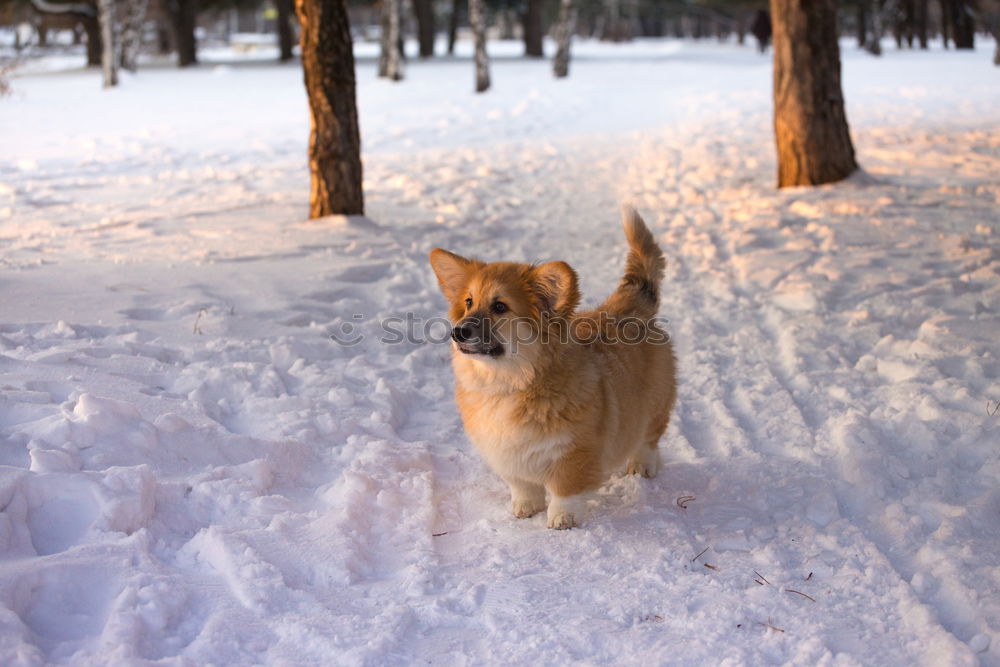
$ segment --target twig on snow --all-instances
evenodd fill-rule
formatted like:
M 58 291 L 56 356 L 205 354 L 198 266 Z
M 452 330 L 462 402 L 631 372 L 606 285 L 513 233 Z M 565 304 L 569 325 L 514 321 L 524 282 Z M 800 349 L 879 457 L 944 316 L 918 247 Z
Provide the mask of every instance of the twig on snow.
M 766 627 L 776 631 L 784 633 L 785 630 L 775 626 L 772 624 L 770 616 L 765 624 L 765 622 L 758 622 Z
M 432 537 L 438 537 L 443 536 L 448 534 L 447 530 L 446 532 L 444 532 L 432 534 Z
M 804 581 L 810 581 L 813 575 L 813 572 L 809 572 L 809 574 L 805 577 Z
M 688 504 L 696 499 L 695 496 L 681 496 L 676 499 L 676 505 L 682 509 L 687 509 Z
M 812 597 L 799 591 L 792 589 L 785 589 L 787 593 L 791 593 L 799 595 L 815 603 L 817 601 Z
M 761 580 L 765 583 L 769 585 L 770 585 L 770 583 L 765 577 L 755 570 L 753 570 L 754 574 Z
M 193 329 L 193 333 L 197 335 L 204 335 L 199 325 L 200 319 L 208 311 L 204 308 L 199 310 L 195 320 Z
M 703 563 L 704 567 L 708 568 L 714 571 L 718 571 L 721 569 L 720 568 L 714 565 L 707 563 Z
M 700 552 L 694 557 L 691 559 L 691 563 L 696 561 L 705 553 L 712 547 L 708 546 Z

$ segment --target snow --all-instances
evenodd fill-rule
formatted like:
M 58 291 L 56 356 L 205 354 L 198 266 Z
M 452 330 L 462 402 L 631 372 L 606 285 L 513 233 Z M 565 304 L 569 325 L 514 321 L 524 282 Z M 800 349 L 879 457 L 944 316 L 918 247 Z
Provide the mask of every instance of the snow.
M 0 105 L 0 248 L 0 664 L 202 664 L 571 663 L 1000 665 L 1000 431 L 997 336 L 1000 301 L 1000 86 L 987 43 L 973 53 L 888 51 L 881 60 L 843 48 L 846 108 L 865 173 L 833 186 L 776 191 L 769 112 L 770 65 L 751 48 L 666 40 L 619 46 L 579 43 L 568 81 L 552 81 L 548 64 L 501 56 L 493 64 L 494 90 L 474 97 L 471 63 L 461 58 L 409 63 L 403 84 L 380 82 L 362 48 L 358 74 L 368 218 L 306 220 L 305 100 L 297 67 L 238 61 L 185 71 L 149 68 L 102 93 L 97 72 L 24 74 Z M 680 360 L 680 398 L 655 481 L 615 476 L 600 490 L 582 530 L 547 531 L 542 517 L 517 521 L 509 515 L 506 487 L 470 449 L 454 406 L 448 347 L 440 341 L 445 307 L 425 258 L 433 246 L 492 259 L 569 261 L 580 273 L 586 304 L 609 292 L 625 258 L 616 207 L 628 199 L 644 214 L 670 259 L 662 303 Z M 413 316 L 405 342 L 385 343 L 401 326 Z M 338 346 L 330 335 L 364 339 Z

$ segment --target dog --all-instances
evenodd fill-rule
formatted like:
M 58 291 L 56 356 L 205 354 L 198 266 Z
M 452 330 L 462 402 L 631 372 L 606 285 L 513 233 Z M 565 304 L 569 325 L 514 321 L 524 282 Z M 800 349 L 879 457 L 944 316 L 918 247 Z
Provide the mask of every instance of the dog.
M 668 424 L 676 398 L 675 358 L 669 337 L 653 320 L 658 310 L 660 286 L 666 263 L 663 253 L 636 210 L 625 206 L 621 218 L 629 247 L 623 277 L 612 295 L 594 311 L 576 312 L 580 298 L 577 273 L 560 260 L 537 265 L 469 259 L 439 248 L 432 251 L 429 258 L 441 290 L 450 305 L 452 364 L 456 380 L 455 396 L 467 434 L 484 459 L 510 487 L 512 511 L 517 518 L 531 517 L 545 509 L 548 491 L 547 526 L 553 529 L 569 529 L 582 524 L 588 495 L 624 465 L 626 472 L 654 478 L 660 466 L 658 443 Z

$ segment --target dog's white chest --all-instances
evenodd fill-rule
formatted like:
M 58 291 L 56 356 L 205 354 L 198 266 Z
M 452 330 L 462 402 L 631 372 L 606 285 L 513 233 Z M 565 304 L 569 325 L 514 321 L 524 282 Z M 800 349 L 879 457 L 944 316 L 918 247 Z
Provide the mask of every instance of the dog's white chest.
M 517 417 L 517 403 L 503 397 L 485 397 L 477 406 L 468 408 L 470 414 L 464 415 L 468 434 L 479 452 L 495 471 L 504 478 L 542 482 L 549 467 L 564 454 L 570 442 L 569 434 L 552 435 L 543 433 L 540 429 L 530 424 L 526 424 Z

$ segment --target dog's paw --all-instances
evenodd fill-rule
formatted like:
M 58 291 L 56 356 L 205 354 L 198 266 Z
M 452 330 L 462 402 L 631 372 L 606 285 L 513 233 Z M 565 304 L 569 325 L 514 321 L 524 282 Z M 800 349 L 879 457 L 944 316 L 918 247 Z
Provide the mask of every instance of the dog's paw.
M 645 463 L 638 461 L 630 461 L 626 468 L 626 474 L 631 475 L 640 475 L 645 478 L 651 478 L 655 477 L 656 473 L 655 471 L 650 471 L 647 467 Z
M 659 455 L 657 449 L 647 449 L 636 458 L 631 459 L 627 462 L 626 473 L 630 475 L 640 475 L 645 478 L 655 478 L 658 472 L 659 466 Z
M 580 526 L 586 511 L 586 499 L 588 494 L 584 493 L 571 496 L 560 496 L 553 494 L 550 501 L 547 512 L 547 526 L 551 529 L 563 530 Z
M 532 517 L 545 509 L 544 497 L 541 501 L 536 499 L 528 498 L 521 498 L 512 500 L 512 512 L 515 517 L 520 519 Z
M 579 525 L 574 514 L 570 512 L 564 511 L 549 515 L 548 519 L 548 529 L 562 530 L 569 529 L 580 526 Z

